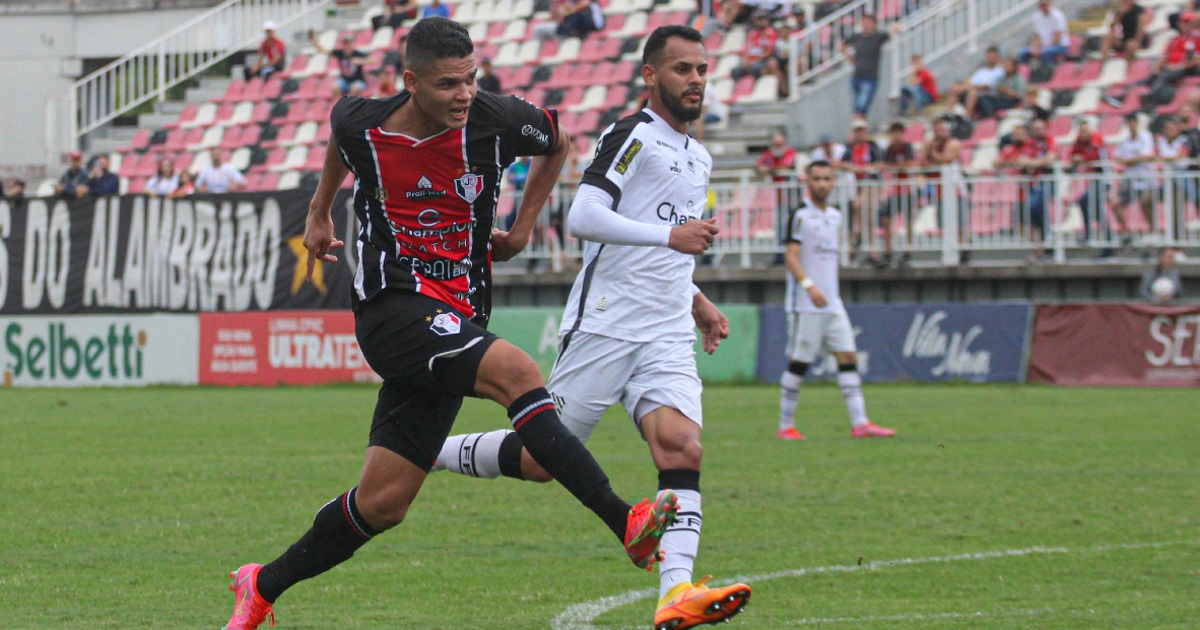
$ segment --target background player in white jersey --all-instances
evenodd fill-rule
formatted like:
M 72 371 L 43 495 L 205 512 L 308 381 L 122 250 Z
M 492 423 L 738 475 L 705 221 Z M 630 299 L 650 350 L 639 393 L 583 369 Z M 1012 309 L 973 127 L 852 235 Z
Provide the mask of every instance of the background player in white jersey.
M 692 581 L 702 522 L 699 479 L 701 459 L 701 385 L 694 360 L 695 324 L 702 330 L 704 350 L 711 353 L 728 333 L 728 320 L 692 283 L 694 255 L 704 253 L 718 232 L 714 221 L 700 219 L 706 204 L 712 156 L 685 130 L 700 115 L 708 65 L 699 32 L 685 26 L 665 26 L 654 31 L 644 47 L 642 73 L 650 95 L 647 108 L 615 123 L 602 134 L 596 158 L 586 172 L 567 219 L 571 235 L 584 240 L 584 267 L 573 286 L 560 331 L 560 351 L 549 386 L 567 427 L 585 442 L 609 406 L 620 402 L 646 439 L 659 474 L 659 488 L 674 490 L 679 500 L 679 520 L 663 534 L 659 605 L 655 617 L 655 629 L 681 629 L 724 620 L 740 612 L 752 591 L 744 584 L 709 589 L 702 580 Z M 481 477 L 507 476 L 542 481 L 550 479 L 524 452 L 516 435 L 507 431 L 449 437 L 434 467 Z
M 838 258 L 843 212 L 829 205 L 829 196 L 834 186 L 835 171 L 828 161 L 812 161 L 807 168 L 807 194 L 802 204 L 791 212 L 785 244 L 785 263 L 788 270 L 785 303 L 788 319 L 787 368 L 781 378 L 780 421 L 777 437 L 787 440 L 799 440 L 805 437 L 795 427 L 795 414 L 800 387 L 808 367 L 822 350 L 831 350 L 838 364 L 837 381 L 847 405 L 852 423 L 851 437 L 893 437 L 896 431 L 874 425 L 866 415 L 861 378 L 858 372 L 855 337 L 838 289 Z

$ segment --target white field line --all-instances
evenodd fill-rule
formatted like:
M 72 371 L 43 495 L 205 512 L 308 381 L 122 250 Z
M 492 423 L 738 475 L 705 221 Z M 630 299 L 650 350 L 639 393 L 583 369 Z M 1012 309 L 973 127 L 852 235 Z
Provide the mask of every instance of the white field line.
M 1164 542 L 1132 543 L 1072 549 L 1064 547 L 1038 547 L 920 558 L 904 558 L 847 565 L 835 565 L 787 570 L 750 576 L 739 576 L 713 583 L 721 585 L 743 582 L 751 585 L 776 579 L 828 573 L 846 573 L 900 566 L 958 562 L 1042 555 L 1103 552 L 1107 551 L 1143 549 L 1182 545 L 1197 545 L 1200 541 L 1168 541 Z M 602 614 L 619 607 L 657 596 L 657 588 L 649 588 L 625 592 L 621 594 L 572 605 L 550 622 L 551 627 L 557 630 L 600 630 L 591 623 Z M 961 615 L 964 619 L 976 615 L 982 616 L 996 613 L 943 613 L 949 615 Z M 799 620 L 800 623 L 816 623 L 820 620 Z M 918 619 L 922 617 L 902 616 L 896 619 Z M 938 618 L 936 614 L 924 616 L 929 619 Z M 850 617 L 843 621 L 853 621 Z M 883 620 L 891 618 L 877 618 Z

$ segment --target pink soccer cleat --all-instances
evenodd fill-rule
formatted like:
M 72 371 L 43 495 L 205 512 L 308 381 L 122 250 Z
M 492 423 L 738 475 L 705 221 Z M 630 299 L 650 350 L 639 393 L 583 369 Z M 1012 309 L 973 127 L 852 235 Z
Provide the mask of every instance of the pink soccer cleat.
M 867 424 L 852 428 L 851 435 L 852 438 L 891 437 L 895 437 L 896 433 L 894 429 L 880 427 L 869 422 Z
M 270 626 L 275 626 L 275 619 L 272 608 L 273 604 L 264 600 L 259 594 L 256 586 L 257 576 L 263 565 L 255 564 L 246 564 L 230 574 L 231 582 L 229 587 L 235 594 L 235 606 L 232 616 L 223 630 L 255 630 L 270 616 Z

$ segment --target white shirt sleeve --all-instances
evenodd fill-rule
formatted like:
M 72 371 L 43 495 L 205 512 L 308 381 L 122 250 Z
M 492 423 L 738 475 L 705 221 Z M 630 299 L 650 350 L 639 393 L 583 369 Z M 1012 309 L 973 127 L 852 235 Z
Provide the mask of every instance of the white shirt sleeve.
M 596 186 L 588 184 L 581 184 L 570 209 L 567 220 L 569 234 L 576 238 L 616 245 L 651 246 L 668 246 L 670 237 L 671 225 L 654 225 L 633 220 L 620 215 L 613 208 L 613 197 L 607 192 Z

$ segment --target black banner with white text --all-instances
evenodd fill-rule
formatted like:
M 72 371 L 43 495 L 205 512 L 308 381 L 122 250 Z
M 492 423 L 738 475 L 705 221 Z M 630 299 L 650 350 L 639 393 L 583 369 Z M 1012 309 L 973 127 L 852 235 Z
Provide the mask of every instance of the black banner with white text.
M 337 263 L 318 263 L 312 282 L 305 282 L 306 254 L 302 241 L 311 190 L 229 195 L 198 195 L 183 200 L 132 196 L 70 201 L 47 198 L 29 199 L 14 207 L 0 200 L 0 314 L 45 314 L 168 311 L 182 312 L 293 309 L 349 308 L 354 265 L 353 248 L 336 249 Z M 348 191 L 341 191 L 334 204 L 333 219 L 337 237 L 351 243 L 358 230 Z

